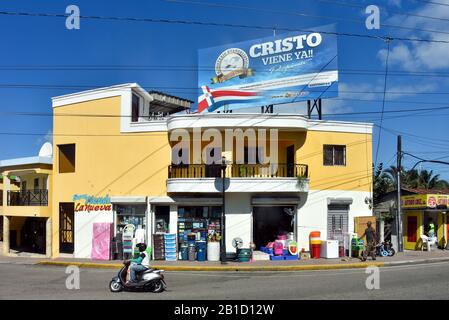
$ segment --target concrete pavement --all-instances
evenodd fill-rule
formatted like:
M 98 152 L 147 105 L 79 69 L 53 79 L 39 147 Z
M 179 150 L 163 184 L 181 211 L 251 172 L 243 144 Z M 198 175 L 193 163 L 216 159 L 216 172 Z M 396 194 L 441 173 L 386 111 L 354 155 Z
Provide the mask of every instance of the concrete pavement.
M 379 289 L 370 290 L 365 287 L 368 275 L 364 269 L 290 272 L 166 272 L 165 276 L 169 290 L 160 294 L 132 292 L 111 293 L 108 288 L 108 283 L 115 274 L 115 270 L 87 268 L 80 268 L 80 290 L 68 290 L 65 284 L 67 279 L 66 268 L 37 265 L 20 265 L 0 264 L 0 274 L 2 274 L 2 284 L 0 288 L 0 299 L 84 299 L 88 300 L 103 299 L 143 299 L 220 300 L 233 299 L 237 300 L 256 299 L 274 300 L 287 299 L 336 299 L 340 300 L 359 299 L 381 300 L 400 299 L 432 300 L 449 298 L 449 280 L 447 273 L 449 262 L 438 262 L 440 263 L 386 267 L 379 269 Z

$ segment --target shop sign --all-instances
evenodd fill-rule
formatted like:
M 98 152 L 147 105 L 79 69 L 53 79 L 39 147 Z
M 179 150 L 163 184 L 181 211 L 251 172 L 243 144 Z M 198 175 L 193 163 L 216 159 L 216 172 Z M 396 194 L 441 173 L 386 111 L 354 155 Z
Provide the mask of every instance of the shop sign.
M 102 197 L 98 197 L 92 196 L 85 194 L 75 194 L 72 199 L 75 203 L 75 212 L 92 212 L 90 211 L 107 212 L 112 211 L 112 204 L 109 195 Z
M 401 197 L 401 206 L 404 208 L 435 208 L 443 206 L 447 208 L 449 200 L 449 195 L 443 195 L 425 194 L 423 195 L 413 195 L 405 196 Z
M 266 105 L 288 103 L 304 100 L 333 97 L 337 96 L 338 82 L 337 53 L 337 37 L 335 33 L 335 25 L 330 25 L 312 30 L 287 33 L 274 36 L 209 48 L 200 49 L 198 53 L 198 86 L 200 93 L 198 100 L 198 113 L 206 109 L 210 112 L 227 105 L 233 109 Z

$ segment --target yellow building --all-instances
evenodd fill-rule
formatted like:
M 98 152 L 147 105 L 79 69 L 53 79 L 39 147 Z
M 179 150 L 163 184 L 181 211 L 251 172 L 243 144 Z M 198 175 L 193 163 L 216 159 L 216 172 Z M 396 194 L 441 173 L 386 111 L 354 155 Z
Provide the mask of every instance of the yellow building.
M 313 120 L 295 114 L 237 113 L 188 113 L 191 101 L 157 92 L 147 92 L 135 83 L 116 86 L 71 94 L 53 98 L 53 187 L 49 202 L 52 236 L 52 256 L 92 258 L 96 224 L 111 224 L 113 237 L 121 235 L 126 224 L 132 224 L 145 231 L 145 240 L 152 245 L 152 234 L 158 231 L 175 232 L 182 243 L 184 233 L 198 231 L 198 236 L 202 237 L 201 231 L 217 224 L 224 203 L 226 216 L 226 250 L 233 251 L 232 238 L 242 238 L 245 248 L 253 243 L 258 247 L 274 240 L 279 233 L 289 233 L 298 243 L 300 248 L 309 249 L 308 240 L 310 231 L 320 231 L 323 239 L 342 239 L 343 233 L 353 231 L 354 216 L 372 216 L 370 201 L 372 194 L 372 125 L 365 123 Z M 223 204 L 221 166 L 223 155 L 226 159 L 225 200 Z
M 3 254 L 8 255 L 20 254 L 22 252 L 28 252 L 42 254 L 47 256 L 51 256 L 51 245 L 52 241 L 51 232 L 51 218 L 52 212 L 51 205 L 52 163 L 51 144 L 47 143 L 40 150 L 39 156 L 5 160 L 0 161 L 0 170 L 2 177 L 2 198 L 0 204 L 0 214 L 2 221 Z
M 444 247 L 447 245 L 448 233 L 448 219 L 447 215 L 449 198 L 449 192 L 438 192 L 434 190 L 414 190 L 417 194 L 401 196 L 401 205 L 403 213 L 402 218 L 403 242 L 404 249 L 409 250 L 421 250 L 423 245 L 423 236 L 429 236 L 428 227 L 431 222 L 435 227 L 434 235 L 439 247 Z

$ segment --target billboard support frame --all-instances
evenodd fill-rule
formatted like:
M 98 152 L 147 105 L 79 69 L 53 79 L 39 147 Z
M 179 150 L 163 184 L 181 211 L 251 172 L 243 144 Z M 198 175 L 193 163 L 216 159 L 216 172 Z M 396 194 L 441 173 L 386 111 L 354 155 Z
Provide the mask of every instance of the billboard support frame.
M 311 119 L 312 115 L 314 109 L 316 109 L 319 121 L 320 120 L 322 120 L 322 102 L 321 98 L 317 99 L 314 99 L 313 101 L 313 105 L 311 104 L 311 100 L 307 100 L 307 106 L 308 118 Z

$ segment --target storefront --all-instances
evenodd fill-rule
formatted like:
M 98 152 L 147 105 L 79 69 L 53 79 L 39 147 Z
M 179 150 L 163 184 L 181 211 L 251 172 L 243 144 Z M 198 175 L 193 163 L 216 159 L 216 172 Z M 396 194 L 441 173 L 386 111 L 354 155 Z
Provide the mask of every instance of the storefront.
M 429 227 L 432 223 L 434 226 L 435 234 L 434 234 L 438 247 L 443 248 L 447 246 L 448 232 L 448 224 L 449 222 L 447 213 L 449 196 L 448 194 L 420 194 L 404 196 L 401 197 L 402 215 L 402 224 L 404 249 L 409 250 L 422 250 L 423 242 L 421 236 L 432 237 L 429 233 Z

